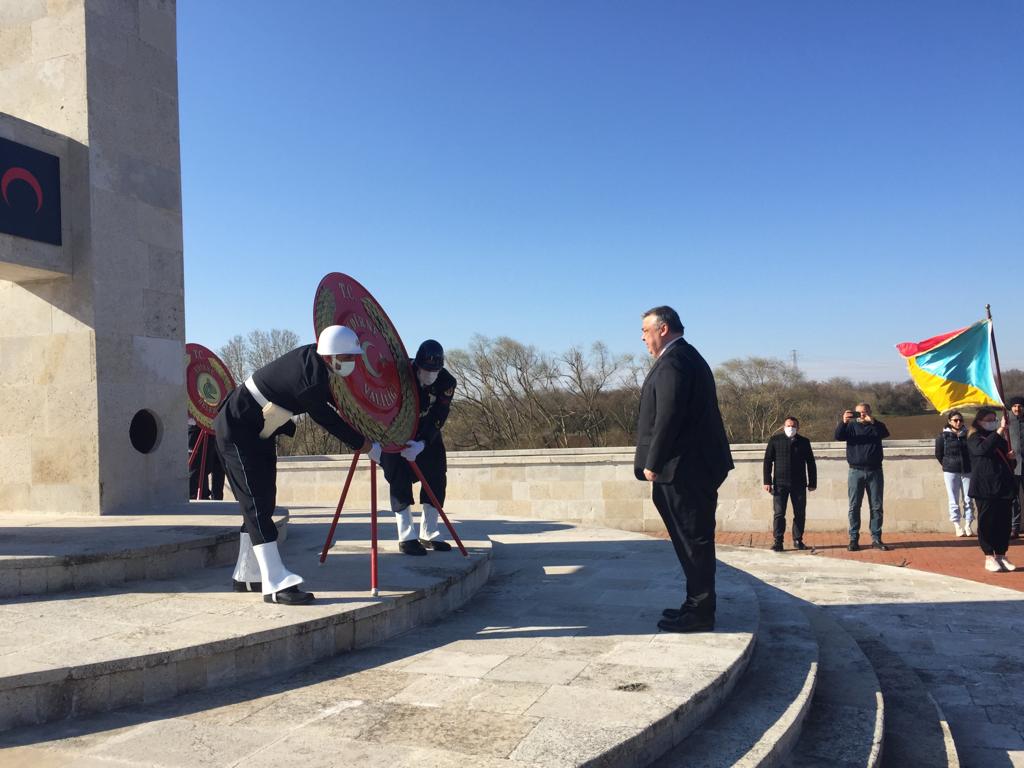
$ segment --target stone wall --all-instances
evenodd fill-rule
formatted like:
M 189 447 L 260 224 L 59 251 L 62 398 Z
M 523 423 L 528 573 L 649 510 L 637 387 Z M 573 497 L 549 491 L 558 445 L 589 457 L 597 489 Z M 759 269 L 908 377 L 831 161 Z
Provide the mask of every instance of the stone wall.
M 453 514 L 478 510 L 527 517 L 573 521 L 640 532 L 656 532 L 664 529 L 650 498 L 649 486 L 633 478 L 631 447 L 598 449 L 536 450 L 449 453 L 448 498 L 444 508 Z M 932 441 L 887 441 L 885 467 L 885 529 L 889 531 L 947 531 L 947 505 L 940 467 L 934 458 Z M 770 531 L 772 501 L 761 485 L 764 445 L 733 445 L 735 468 L 720 491 L 718 524 L 721 531 Z M 279 503 L 286 506 L 304 503 L 336 504 L 352 457 L 348 456 L 280 458 L 278 475 Z M 814 446 L 818 469 L 818 490 L 808 496 L 807 528 L 810 532 L 847 529 L 847 467 L 843 443 L 819 443 Z M 364 510 L 369 506 L 368 460 L 362 458 L 345 507 Z M 389 510 L 387 486 L 379 473 L 378 503 L 386 514 Z M 862 531 L 867 535 L 868 505 L 864 499 Z
M 137 0 L 113 3 L 78 0 L 0 0 L 0 113 L 0 135 L 57 155 L 61 160 L 64 246 L 38 246 L 1 234 L 0 258 L 31 264 L 0 269 L 0 455 L 0 512 L 94 514 L 145 509 L 182 501 L 187 492 L 184 380 L 184 319 L 175 6 L 174 0 Z M 128 428 L 139 413 L 150 416 L 156 443 L 144 454 L 131 445 Z

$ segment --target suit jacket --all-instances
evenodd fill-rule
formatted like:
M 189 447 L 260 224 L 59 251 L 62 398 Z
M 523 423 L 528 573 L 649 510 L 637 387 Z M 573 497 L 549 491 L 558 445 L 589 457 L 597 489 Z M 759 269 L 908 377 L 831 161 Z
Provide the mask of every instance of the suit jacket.
M 644 480 L 643 470 L 647 468 L 657 473 L 657 483 L 670 483 L 680 480 L 689 484 L 718 488 L 734 466 L 717 399 L 715 382 L 709 366 L 696 349 L 680 337 L 654 363 L 644 382 L 640 400 L 634 469 L 637 479 Z

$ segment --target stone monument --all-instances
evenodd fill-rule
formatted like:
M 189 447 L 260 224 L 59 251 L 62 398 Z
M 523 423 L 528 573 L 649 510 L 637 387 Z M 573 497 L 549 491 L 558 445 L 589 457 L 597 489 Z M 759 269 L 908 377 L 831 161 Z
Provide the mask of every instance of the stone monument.
M 184 501 L 187 492 L 182 233 L 176 49 L 175 0 L 0 0 L 0 513 L 98 514 L 145 511 Z M 56 224 L 48 234 L 34 230 L 37 218 L 48 214 Z M 59 168 L 59 177 L 40 182 L 48 167 Z

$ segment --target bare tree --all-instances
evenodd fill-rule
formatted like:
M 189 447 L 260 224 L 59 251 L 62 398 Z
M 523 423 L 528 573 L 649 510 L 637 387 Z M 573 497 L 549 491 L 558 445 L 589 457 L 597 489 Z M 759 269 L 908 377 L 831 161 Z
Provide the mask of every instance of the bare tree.
M 719 400 L 730 442 L 765 442 L 779 427 L 783 418 L 792 411 L 798 400 L 798 387 L 803 381 L 803 375 L 797 368 L 781 360 L 773 358 L 750 357 L 729 360 L 718 367 L 715 372 Z
M 228 368 L 235 380 L 236 384 L 241 384 L 251 373 L 247 361 L 247 347 L 245 339 L 239 335 L 234 335 L 219 351 L 219 356 Z

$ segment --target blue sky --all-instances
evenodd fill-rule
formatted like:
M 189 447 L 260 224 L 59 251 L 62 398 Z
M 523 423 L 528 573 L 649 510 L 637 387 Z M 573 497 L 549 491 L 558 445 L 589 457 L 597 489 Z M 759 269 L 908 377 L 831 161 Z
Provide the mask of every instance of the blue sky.
M 473 334 L 506 335 L 552 353 L 602 340 L 613 352 L 643 355 L 639 314 L 664 302 L 680 311 L 690 339 L 712 364 L 747 355 L 787 357 L 796 348 L 801 367 L 813 378 L 902 379 L 906 371 L 892 346 L 971 324 L 992 304 L 1003 368 L 1024 366 L 1024 4 L 1017 2 L 689 2 L 509 1 L 301 2 L 179 0 L 179 76 L 185 246 L 187 339 L 216 349 L 233 334 L 287 327 L 312 342 L 312 295 L 323 274 L 344 271 L 370 288 L 411 348 L 431 336 L 450 348 L 465 346 Z

